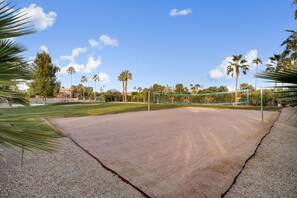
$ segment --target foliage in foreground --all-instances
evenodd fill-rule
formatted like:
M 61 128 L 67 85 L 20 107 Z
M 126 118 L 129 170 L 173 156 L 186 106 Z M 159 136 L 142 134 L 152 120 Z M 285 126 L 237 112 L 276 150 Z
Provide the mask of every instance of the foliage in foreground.
M 287 103 L 295 105 L 297 104 L 297 69 L 289 69 L 291 70 L 287 70 L 280 72 L 266 72 L 256 75 L 260 78 L 266 79 L 277 82 L 282 83 L 285 85 L 277 86 L 281 91 L 276 92 L 278 100 L 279 100 L 283 103 Z
M 0 4 L 0 100 L 4 101 L 8 101 L 19 104 L 28 105 L 28 100 L 22 93 L 18 92 L 13 89 L 16 85 L 16 82 L 22 81 L 30 78 L 30 73 L 28 70 L 28 65 L 20 54 L 25 51 L 24 47 L 13 39 L 10 39 L 17 37 L 33 33 L 35 31 L 27 24 L 27 20 L 24 15 L 24 14 L 8 4 L 5 4 L 3 0 Z M 53 135 L 42 131 L 17 127 L 8 120 L 2 118 L 0 121 L 0 145 L 10 148 L 20 148 L 24 150 L 38 149 L 46 151 L 53 151 L 56 147 Z

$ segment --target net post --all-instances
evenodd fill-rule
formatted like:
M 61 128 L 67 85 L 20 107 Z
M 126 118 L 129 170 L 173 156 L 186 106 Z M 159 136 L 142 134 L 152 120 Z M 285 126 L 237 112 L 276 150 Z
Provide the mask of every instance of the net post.
M 150 90 L 148 93 L 148 113 L 150 110 Z
M 250 90 L 246 89 L 246 98 L 247 102 L 246 100 L 247 104 L 250 104 L 249 91 Z
M 261 103 L 261 120 L 263 124 L 263 98 L 262 87 L 260 87 L 260 91 Z

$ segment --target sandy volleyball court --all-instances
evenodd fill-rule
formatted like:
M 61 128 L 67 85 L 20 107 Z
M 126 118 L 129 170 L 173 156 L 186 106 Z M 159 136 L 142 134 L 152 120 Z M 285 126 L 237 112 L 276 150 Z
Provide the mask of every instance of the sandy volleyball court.
M 110 168 L 152 197 L 218 197 L 229 187 L 245 161 L 254 151 L 260 140 L 268 131 L 278 115 L 278 112 L 265 112 L 265 124 L 261 125 L 261 111 L 195 108 L 181 108 L 146 112 L 138 112 L 99 116 L 52 119 L 51 123 L 58 128 Z

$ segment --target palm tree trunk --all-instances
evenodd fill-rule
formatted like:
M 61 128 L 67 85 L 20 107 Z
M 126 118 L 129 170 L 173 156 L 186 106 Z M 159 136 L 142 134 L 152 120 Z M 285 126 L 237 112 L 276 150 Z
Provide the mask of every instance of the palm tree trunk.
M 96 101 L 96 82 L 95 80 L 95 84 L 94 95 L 94 101 Z
M 238 75 L 236 75 L 236 81 L 235 94 L 235 104 L 237 107 L 238 100 L 238 96 L 237 95 L 239 94 L 237 94 L 238 80 Z
M 85 86 L 83 84 L 83 101 L 85 101 Z
M 72 74 L 70 74 L 70 100 L 72 103 Z
M 127 102 L 127 92 L 128 80 L 126 80 L 125 83 L 125 102 Z
M 255 90 L 257 90 L 257 77 L 258 65 L 257 65 L 256 69 L 256 73 L 255 86 Z
M 44 106 L 46 106 L 46 97 L 44 97 Z
M 124 79 L 122 82 L 122 102 L 125 102 L 125 88 Z

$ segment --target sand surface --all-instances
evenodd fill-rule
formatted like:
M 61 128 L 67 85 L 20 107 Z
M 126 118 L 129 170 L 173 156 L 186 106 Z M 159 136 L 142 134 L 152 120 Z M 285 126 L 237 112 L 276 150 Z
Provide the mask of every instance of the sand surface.
M 108 167 L 141 189 L 150 196 L 155 197 L 219 197 L 231 184 L 245 161 L 254 151 L 261 138 L 266 134 L 277 117 L 279 112 L 264 112 L 264 126 L 261 122 L 261 115 L 260 111 L 218 109 L 194 108 L 175 109 L 144 112 L 136 112 L 99 116 L 53 119 L 51 123 L 73 139 L 81 146 L 101 161 Z

